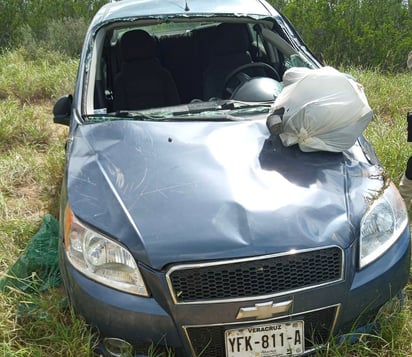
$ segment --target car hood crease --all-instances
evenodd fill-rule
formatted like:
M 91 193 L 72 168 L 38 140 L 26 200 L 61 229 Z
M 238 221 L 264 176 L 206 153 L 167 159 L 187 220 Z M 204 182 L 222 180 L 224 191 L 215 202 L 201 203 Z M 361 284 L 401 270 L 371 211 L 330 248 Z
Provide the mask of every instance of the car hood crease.
M 75 133 L 76 138 L 68 168 L 69 202 L 75 214 L 83 221 L 101 232 L 118 240 L 127 247 L 140 262 L 159 269 L 170 263 L 270 254 L 292 249 L 307 249 L 323 246 L 338 245 L 346 248 L 353 241 L 358 223 L 350 219 L 366 208 L 351 206 L 355 196 L 362 193 L 361 178 L 369 174 L 350 153 L 302 153 L 297 146 L 284 148 L 277 136 L 270 136 L 263 121 L 201 123 L 203 122 L 161 122 L 113 121 L 80 126 Z

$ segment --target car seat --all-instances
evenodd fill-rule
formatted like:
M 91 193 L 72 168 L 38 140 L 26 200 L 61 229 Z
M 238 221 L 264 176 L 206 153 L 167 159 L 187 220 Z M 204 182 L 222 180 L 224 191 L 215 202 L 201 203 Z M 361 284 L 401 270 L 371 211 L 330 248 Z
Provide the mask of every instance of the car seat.
M 223 87 L 226 76 L 235 69 L 245 64 L 252 63 L 252 59 L 249 52 L 250 40 L 248 30 L 245 24 L 233 23 L 222 23 L 216 27 L 213 37 L 213 42 L 211 46 L 211 57 L 208 65 L 204 73 L 203 99 L 207 100 L 213 97 L 221 97 L 224 89 Z
M 169 71 L 164 68 L 160 63 L 156 55 L 156 43 L 153 37 L 145 31 L 139 29 L 127 32 L 122 37 L 120 41 L 121 57 L 121 63 L 120 72 L 115 76 L 113 85 L 114 93 L 114 110 L 135 110 L 160 107 L 165 106 L 176 105 L 180 103 L 179 95 L 173 78 Z

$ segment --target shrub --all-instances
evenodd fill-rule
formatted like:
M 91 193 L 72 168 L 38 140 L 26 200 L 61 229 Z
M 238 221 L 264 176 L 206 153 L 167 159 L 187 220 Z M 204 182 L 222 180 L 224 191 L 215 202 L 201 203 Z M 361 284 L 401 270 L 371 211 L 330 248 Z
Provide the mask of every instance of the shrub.
M 54 20 L 47 26 L 47 43 L 51 50 L 56 50 L 72 57 L 77 57 L 80 55 L 84 38 L 86 34 L 88 26 L 88 21 L 84 18 L 66 18 L 59 20 Z
M 40 57 L 42 52 L 46 51 L 51 52 L 58 52 L 72 58 L 78 58 L 81 52 L 84 39 L 88 26 L 88 20 L 84 18 L 73 18 L 67 17 L 62 19 L 56 19 L 49 22 L 44 32 L 37 34 L 30 26 L 26 24 L 20 27 L 18 38 L 20 38 L 20 47 L 25 48 L 27 52 L 33 58 Z

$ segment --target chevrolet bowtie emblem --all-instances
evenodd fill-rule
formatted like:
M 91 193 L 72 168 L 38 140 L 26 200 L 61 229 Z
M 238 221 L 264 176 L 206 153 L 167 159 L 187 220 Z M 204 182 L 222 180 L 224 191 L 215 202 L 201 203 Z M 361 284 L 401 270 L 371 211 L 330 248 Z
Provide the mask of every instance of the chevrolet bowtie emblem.
M 292 300 L 287 301 L 275 304 L 272 301 L 264 303 L 260 303 L 256 304 L 252 307 L 248 307 L 240 308 L 238 313 L 236 319 L 250 318 L 261 319 L 270 318 L 274 315 L 282 313 L 288 312 L 292 304 Z

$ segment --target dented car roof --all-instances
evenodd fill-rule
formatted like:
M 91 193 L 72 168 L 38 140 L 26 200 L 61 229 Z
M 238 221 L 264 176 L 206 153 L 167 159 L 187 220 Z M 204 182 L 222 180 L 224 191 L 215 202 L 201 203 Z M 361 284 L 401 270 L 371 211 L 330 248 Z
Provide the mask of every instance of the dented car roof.
M 266 1 L 258 0 L 231 0 L 222 2 L 221 0 L 204 1 L 194 0 L 137 0 L 124 0 L 105 5 L 97 14 L 98 21 L 109 21 L 116 18 L 121 18 L 137 16 L 141 17 L 145 16 L 149 16 L 173 14 L 174 16 L 179 14 L 184 15 L 202 14 L 207 15 L 229 14 L 233 16 L 237 14 L 245 14 L 267 16 L 273 16 L 277 14 Z

